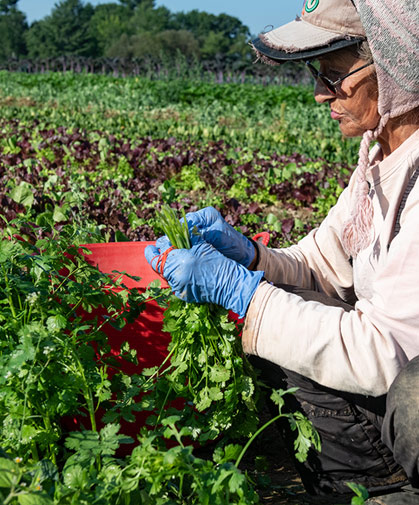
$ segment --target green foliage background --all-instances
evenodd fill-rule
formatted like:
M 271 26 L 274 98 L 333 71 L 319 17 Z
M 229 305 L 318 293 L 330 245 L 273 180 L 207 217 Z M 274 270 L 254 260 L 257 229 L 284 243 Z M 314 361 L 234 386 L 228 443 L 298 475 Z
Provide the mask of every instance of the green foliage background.
M 224 14 L 218 16 L 195 10 L 188 12 L 173 13 L 165 7 L 156 7 L 154 0 L 121 0 L 94 6 L 81 0 L 62 0 L 56 3 L 50 14 L 28 26 L 25 16 L 18 8 L 18 0 L 3 0 L 0 5 L 0 62 L 23 57 L 36 58 L 54 58 L 64 56 L 80 56 L 92 58 L 149 58 L 160 59 L 163 54 L 167 57 L 173 57 L 179 51 L 185 56 L 200 59 L 226 58 L 230 61 L 241 60 L 249 60 L 251 51 L 246 42 L 250 35 L 248 28 L 237 18 Z

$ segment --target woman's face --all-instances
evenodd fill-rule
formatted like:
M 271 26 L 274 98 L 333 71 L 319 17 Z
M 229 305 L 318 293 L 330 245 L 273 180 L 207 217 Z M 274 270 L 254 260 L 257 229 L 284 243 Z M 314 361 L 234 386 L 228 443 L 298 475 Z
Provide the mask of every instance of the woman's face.
M 337 93 L 335 97 L 318 78 L 315 89 L 315 98 L 318 103 L 329 103 L 332 119 L 337 120 L 343 135 L 347 137 L 361 136 L 365 131 L 376 127 L 380 118 L 377 107 L 378 101 L 378 89 L 376 80 L 374 76 L 374 66 L 372 65 L 344 79 L 337 87 Z M 332 81 L 336 81 L 340 77 L 364 65 L 365 61 L 356 57 L 348 51 L 340 51 L 319 59 L 320 71 Z

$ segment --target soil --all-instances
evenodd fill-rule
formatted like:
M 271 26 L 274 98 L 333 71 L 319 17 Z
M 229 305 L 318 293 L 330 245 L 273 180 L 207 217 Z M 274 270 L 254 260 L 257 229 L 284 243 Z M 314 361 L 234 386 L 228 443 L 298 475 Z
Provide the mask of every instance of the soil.
M 242 471 L 246 471 L 253 482 L 260 498 L 260 504 L 265 505 L 342 505 L 342 501 L 348 503 L 348 497 L 341 501 L 337 497 L 314 497 L 306 493 L 300 477 L 294 466 L 295 457 L 285 448 L 278 430 L 275 424 L 271 424 L 256 438 L 249 448 L 239 467 Z M 267 408 L 266 411 L 260 413 L 260 418 L 262 425 L 272 418 Z
M 277 429 L 274 424 L 264 430 L 249 448 L 240 466 L 243 471 L 247 471 L 253 481 L 260 497 L 260 503 L 267 505 L 309 505 L 309 497 L 305 491 L 300 478 L 293 465 L 293 456 L 289 454 L 283 445 Z M 262 421 L 266 422 L 269 418 L 269 414 L 261 415 Z
M 250 446 L 239 467 L 243 471 L 247 472 L 257 491 L 262 505 L 310 505 L 310 498 L 305 491 L 300 478 L 293 465 L 293 456 L 289 455 L 282 442 L 275 425 L 271 424 L 260 434 Z M 212 458 L 213 447 L 205 447 L 198 450 L 196 456 Z M 264 412 L 261 416 L 262 424 L 270 419 L 269 412 Z M 240 445 L 245 445 L 245 441 Z

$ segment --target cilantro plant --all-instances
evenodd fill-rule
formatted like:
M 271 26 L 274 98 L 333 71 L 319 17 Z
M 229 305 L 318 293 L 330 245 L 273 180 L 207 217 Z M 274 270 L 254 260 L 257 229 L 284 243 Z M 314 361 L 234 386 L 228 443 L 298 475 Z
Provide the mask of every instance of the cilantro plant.
M 244 448 L 228 443 L 236 438 L 248 438 L 257 432 L 257 383 L 252 369 L 240 350 L 239 329 L 223 308 L 206 305 L 185 304 L 153 285 L 143 293 L 128 289 L 86 262 L 80 243 L 100 240 L 100 236 L 90 236 L 78 226 L 45 221 L 42 227 L 30 223 L 31 210 L 28 205 L 27 216 L 6 223 L 0 243 L 0 478 L 0 500 L 7 505 L 99 505 L 135 503 L 139 505 L 184 504 L 252 505 L 258 502 L 258 496 L 249 479 L 238 467 L 252 438 Z M 166 306 L 164 328 L 173 335 L 168 356 L 160 368 L 129 376 L 121 370 L 120 359 L 137 363 L 137 356 L 127 343 L 122 344 L 119 356 L 112 356 L 105 328 L 107 324 L 120 329 L 137 317 L 151 298 Z M 298 432 L 297 454 L 304 458 L 304 452 L 313 442 L 309 423 L 296 415 L 290 418 Z M 150 414 L 147 425 L 138 428 L 136 444 L 121 431 L 121 421 L 135 421 L 135 412 L 145 411 Z M 205 441 L 220 438 L 212 460 L 195 456 L 191 440 Z M 121 457 L 121 445 L 130 449 Z M 72 421 L 78 418 L 78 431 Z
M 3 449 L 26 455 L 36 462 L 48 457 L 55 464 L 61 450 L 57 444 L 64 434 L 59 420 L 66 416 L 81 415 L 84 428 L 97 432 L 96 413 L 101 406 L 117 406 L 118 395 L 114 396 L 108 374 L 117 372 L 115 358 L 109 355 L 109 347 L 103 327 L 106 323 L 121 327 L 139 312 L 123 310 L 128 302 L 132 308 L 144 306 L 144 297 L 135 291 L 107 289 L 111 279 L 88 264 L 77 247 L 77 230 L 71 226 L 62 228 L 59 234 L 53 231 L 49 239 L 36 240 L 36 228 L 22 237 L 22 222 L 16 221 L 9 224 L 0 243 L 1 276 L 0 281 L 0 302 L 2 309 L 0 317 L 0 424 L 0 440 Z M 121 351 L 127 359 L 136 360 L 126 344 Z M 93 314 L 100 306 L 107 315 L 99 316 Z
M 368 499 L 369 495 L 368 491 L 364 486 L 351 482 L 347 482 L 346 484 L 355 494 L 355 496 L 353 496 L 351 501 L 351 505 L 364 505 L 365 501 Z
M 159 427 L 139 429 L 137 445 L 124 459 L 118 456 L 120 446 L 134 441 L 120 432 L 119 419 L 133 420 L 133 412 L 153 408 L 151 390 L 161 391 L 161 380 L 154 381 L 146 373 L 130 376 L 123 373 L 110 349 L 104 329 L 108 323 L 119 329 L 137 316 L 150 298 L 164 298 L 164 292 L 152 287 L 144 293 L 129 291 L 117 283 L 110 289 L 111 279 L 86 262 L 79 249 L 80 240 L 85 241 L 86 237 L 77 226 L 65 225 L 56 231 L 53 225 L 41 229 L 22 219 L 8 223 L 0 242 L 1 275 L 0 280 L 0 444 L 0 496 L 2 503 L 32 505 L 135 503 L 141 504 L 186 503 L 249 504 L 257 502 L 257 495 L 244 476 L 227 457 L 217 456 L 213 462 L 196 458 L 188 441 L 195 435 L 181 416 L 170 415 L 156 402 L 154 410 L 160 418 Z M 135 353 L 124 343 L 119 358 L 137 363 Z M 68 423 L 76 415 L 79 419 L 80 431 L 68 431 Z M 174 439 L 174 447 L 167 447 L 166 439 Z

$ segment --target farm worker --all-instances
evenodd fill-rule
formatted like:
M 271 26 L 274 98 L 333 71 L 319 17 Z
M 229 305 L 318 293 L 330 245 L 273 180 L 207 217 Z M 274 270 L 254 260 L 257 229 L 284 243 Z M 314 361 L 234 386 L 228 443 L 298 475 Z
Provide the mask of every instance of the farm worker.
M 251 241 L 229 226 L 215 209 L 209 208 L 186 215 L 190 230 L 195 226 L 201 235 L 191 234 L 193 248 L 172 250 L 166 236 L 146 250 L 146 257 L 153 267 L 164 264 L 163 274 L 178 297 L 189 302 L 212 302 L 232 310 L 245 319 L 243 348 L 273 387 L 299 387 L 290 405 L 304 412 L 318 430 L 322 443 L 322 452 L 311 451 L 306 463 L 296 463 L 306 489 L 322 503 L 345 503 L 352 495 L 345 483 L 354 482 L 365 486 L 370 493 L 369 504 L 384 505 L 419 504 L 419 323 L 419 182 L 415 184 L 419 169 L 419 16 L 417 0 L 306 0 L 302 15 L 292 22 L 262 34 L 253 43 L 259 58 L 267 63 L 278 64 L 289 61 L 303 61 L 315 77 L 315 101 L 329 105 L 332 119 L 337 120 L 342 134 L 348 137 L 362 136 L 358 165 L 348 185 L 322 224 L 294 246 L 282 249 L 271 249 Z

